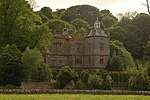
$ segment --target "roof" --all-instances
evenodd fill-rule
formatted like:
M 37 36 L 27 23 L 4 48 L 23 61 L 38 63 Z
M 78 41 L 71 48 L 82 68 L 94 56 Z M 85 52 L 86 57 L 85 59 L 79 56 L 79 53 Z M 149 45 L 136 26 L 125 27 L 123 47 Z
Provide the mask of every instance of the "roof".
M 103 30 L 99 28 L 95 29 L 93 29 L 88 35 L 87 37 L 94 36 L 107 36 Z

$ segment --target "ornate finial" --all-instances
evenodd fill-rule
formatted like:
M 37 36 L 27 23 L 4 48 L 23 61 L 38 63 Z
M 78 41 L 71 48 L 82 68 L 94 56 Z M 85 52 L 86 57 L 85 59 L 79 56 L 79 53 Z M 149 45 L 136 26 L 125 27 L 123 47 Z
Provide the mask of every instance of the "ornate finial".
M 97 16 L 97 21 L 99 21 L 99 18 Z
M 94 27 L 97 29 L 101 28 L 100 27 L 100 22 L 97 16 L 97 19 L 94 24 Z

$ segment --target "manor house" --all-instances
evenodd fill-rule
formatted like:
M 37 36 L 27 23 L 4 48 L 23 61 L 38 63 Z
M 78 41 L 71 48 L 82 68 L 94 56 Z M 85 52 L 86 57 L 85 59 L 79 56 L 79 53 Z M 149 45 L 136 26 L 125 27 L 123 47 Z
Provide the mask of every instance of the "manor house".
M 52 37 L 51 45 L 49 49 L 50 53 L 47 53 L 45 56 L 45 62 L 48 63 L 51 68 L 55 68 L 56 69 L 60 68 L 64 66 L 68 66 L 74 69 L 98 69 L 103 70 L 107 66 L 110 54 L 110 39 L 109 34 L 105 33 L 100 27 L 100 21 L 96 20 L 94 24 L 94 29 L 88 34 L 86 36 L 81 33 L 77 33 L 74 35 L 73 36 L 69 35 L 68 29 L 66 28 L 65 28 L 60 32 L 57 31 L 53 32 Z

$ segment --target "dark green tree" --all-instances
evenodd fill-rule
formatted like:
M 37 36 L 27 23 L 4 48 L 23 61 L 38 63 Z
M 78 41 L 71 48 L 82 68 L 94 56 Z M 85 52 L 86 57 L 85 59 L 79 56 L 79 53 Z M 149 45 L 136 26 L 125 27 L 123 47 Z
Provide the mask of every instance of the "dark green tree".
M 49 20 L 46 24 L 49 28 L 50 30 L 51 28 L 52 32 L 57 31 L 62 32 L 62 31 L 66 26 L 69 30 L 69 33 L 74 33 L 76 30 L 76 28 L 72 25 L 65 21 L 58 19 L 52 19 L 54 20 Z
M 63 88 L 72 80 L 76 81 L 79 76 L 78 75 L 78 74 L 67 66 L 64 67 L 63 66 L 59 72 L 58 76 L 57 76 L 56 80 L 58 84 L 58 87 L 62 89 Z
M 88 32 L 91 28 L 89 24 L 87 24 L 89 23 L 81 19 L 76 19 L 72 21 L 71 24 L 75 26 L 78 31 L 79 31 L 83 28 Z
M 54 15 L 51 8 L 47 7 L 43 7 L 42 9 L 41 7 L 41 10 L 37 12 L 36 13 L 42 18 L 42 22 L 45 23 L 51 19 L 54 19 Z
M 19 86 L 21 83 L 24 77 L 23 72 L 23 68 L 21 60 L 22 55 L 21 51 L 17 49 L 16 45 L 7 45 L 1 49 L 0 56 L 0 84 L 6 86 L 4 85 L 9 85 L 7 84 L 12 85 Z
M 110 26 L 116 25 L 114 24 L 118 21 L 114 18 L 109 16 L 106 16 L 102 18 L 102 22 L 105 26 L 105 28 L 112 27 Z
M 108 69 L 111 69 L 109 70 L 113 69 L 124 70 L 128 67 L 135 67 L 135 64 L 133 59 L 131 55 L 124 47 L 122 43 L 123 42 L 120 42 L 116 40 L 117 41 L 112 41 L 110 44 L 110 51 L 111 49 L 110 54 L 110 61 L 108 65 Z M 117 68 L 112 68 L 115 67 Z
M 32 40 L 35 33 L 36 31 L 37 33 L 35 34 L 40 34 L 41 36 L 42 37 L 37 39 L 39 39 L 38 43 L 33 43 L 35 44 L 39 44 L 39 40 L 40 42 L 42 40 L 45 44 L 44 40 L 48 41 L 47 40 L 46 37 L 50 37 L 47 35 L 42 35 L 45 34 L 50 34 L 46 31 L 48 30 L 44 30 L 45 29 L 43 26 L 39 26 L 41 25 L 40 17 L 38 16 L 34 13 L 33 12 L 28 3 L 26 0 L 0 0 L 0 35 L 0 45 L 5 46 L 3 45 L 10 44 L 14 44 L 22 51 L 23 51 L 29 46 L 34 47 L 31 46 L 33 41 Z M 43 34 L 34 30 L 41 30 L 42 27 L 43 29 L 43 33 Z M 37 45 L 33 45 L 36 46 L 37 48 Z M 43 37 L 46 36 L 45 38 Z
M 143 75 L 143 74 L 139 72 L 140 73 L 138 73 L 134 76 L 132 76 L 129 80 L 129 88 L 132 90 L 149 90 L 149 87 L 148 78 Z
M 99 9 L 95 7 L 88 5 L 76 5 L 78 6 L 73 6 L 67 9 L 63 14 L 61 18 L 63 20 L 70 22 L 74 20 L 75 19 L 81 19 L 87 21 L 92 27 L 93 25 L 93 24 L 97 18 L 98 16 L 101 20 L 101 16 L 99 12 Z
M 52 77 L 52 74 L 50 69 L 49 66 L 43 63 L 44 62 L 43 59 L 42 55 L 39 50 L 38 51 L 35 47 L 35 49 L 31 49 L 27 48 L 25 52 L 23 54 L 22 58 L 22 62 L 24 67 L 24 71 L 25 77 L 24 81 L 39 82 L 46 81 L 44 82 L 49 81 L 51 81 Z

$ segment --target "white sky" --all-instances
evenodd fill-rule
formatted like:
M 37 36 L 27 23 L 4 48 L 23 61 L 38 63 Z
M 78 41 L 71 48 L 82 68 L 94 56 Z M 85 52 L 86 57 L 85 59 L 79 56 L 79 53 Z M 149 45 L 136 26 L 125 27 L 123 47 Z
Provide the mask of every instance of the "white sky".
M 147 13 L 147 9 L 146 6 L 145 6 L 141 4 L 146 2 L 146 0 L 36 0 L 39 7 L 35 9 L 36 11 L 41 9 L 41 8 L 46 6 L 51 8 L 54 12 L 56 9 L 60 9 L 65 8 L 65 9 L 72 6 L 86 4 L 94 6 L 100 9 L 100 10 L 107 9 L 111 11 L 111 14 L 112 12 L 115 16 L 118 13 L 122 13 L 136 11 L 139 13 L 144 12 L 142 13 Z

